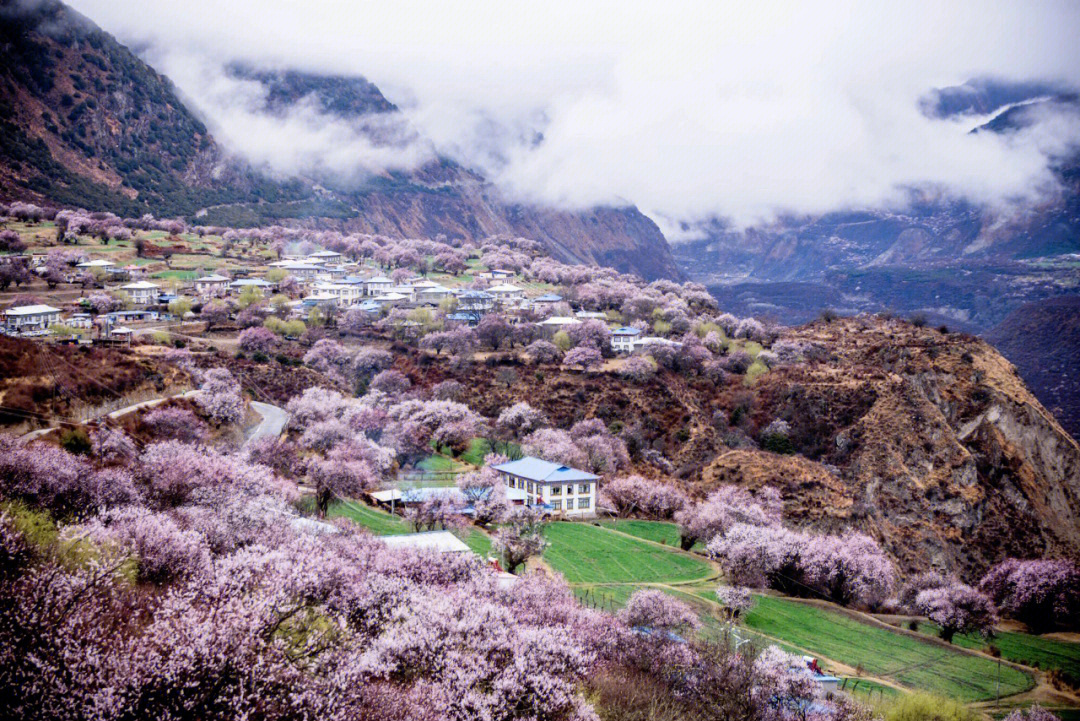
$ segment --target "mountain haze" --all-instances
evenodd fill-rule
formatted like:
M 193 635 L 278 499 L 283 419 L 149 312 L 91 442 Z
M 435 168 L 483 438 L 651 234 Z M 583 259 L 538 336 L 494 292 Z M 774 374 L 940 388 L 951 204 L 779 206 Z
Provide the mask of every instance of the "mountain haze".
M 171 83 L 82 15 L 53 0 L 35 4 L 5 2 L 0 8 L 0 158 L 0 194 L 8 198 L 22 198 L 131 215 L 185 216 L 200 223 L 242 225 L 295 221 L 394 236 L 439 235 L 475 238 L 501 234 L 526 235 L 544 242 L 561 261 L 606 264 L 648 278 L 680 278 L 662 232 L 634 207 L 609 207 L 575 212 L 507 202 L 482 176 L 440 157 L 411 172 L 382 172 L 358 180 L 308 174 L 290 178 L 268 173 L 223 150 L 203 121 L 186 106 Z M 237 66 L 231 72 L 264 87 L 267 113 L 285 113 L 293 103 L 314 101 L 319 109 L 370 131 L 373 143 L 393 145 L 410 132 L 378 88 L 365 80 Z

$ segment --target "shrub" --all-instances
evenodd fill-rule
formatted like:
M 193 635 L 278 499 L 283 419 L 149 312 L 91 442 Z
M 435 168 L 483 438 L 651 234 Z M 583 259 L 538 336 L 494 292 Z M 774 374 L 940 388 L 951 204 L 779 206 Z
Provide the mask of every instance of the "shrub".
M 69 452 L 76 455 L 89 455 L 92 449 L 92 445 L 89 437 L 85 429 L 81 428 L 75 428 L 63 432 L 60 437 L 60 445 Z
M 979 714 L 954 700 L 925 693 L 907 693 L 896 697 L 880 705 L 878 709 L 885 721 L 979 721 Z

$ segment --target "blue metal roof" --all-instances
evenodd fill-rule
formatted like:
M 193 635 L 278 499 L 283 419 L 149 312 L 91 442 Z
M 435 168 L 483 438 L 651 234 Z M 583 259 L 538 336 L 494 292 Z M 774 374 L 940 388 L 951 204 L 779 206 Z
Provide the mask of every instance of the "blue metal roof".
M 545 294 L 534 299 L 534 302 L 558 302 L 562 300 L 562 297 L 556 294 L 548 293 L 550 294 Z
M 590 473 L 533 457 L 525 457 L 518 460 L 494 466 L 495 470 L 538 482 L 570 482 L 596 480 L 600 477 Z
M 612 335 L 638 335 L 642 332 L 640 329 L 632 327 L 621 327 L 612 331 Z

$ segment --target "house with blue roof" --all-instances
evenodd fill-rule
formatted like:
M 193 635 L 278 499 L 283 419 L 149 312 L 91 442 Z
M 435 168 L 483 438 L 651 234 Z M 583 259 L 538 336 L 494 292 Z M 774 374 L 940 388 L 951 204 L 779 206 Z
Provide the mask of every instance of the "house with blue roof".
M 557 514 L 576 517 L 594 516 L 599 477 L 591 473 L 534 457 L 528 456 L 517 460 L 497 465 L 492 467 L 503 479 L 508 489 L 520 489 L 525 491 L 526 505 L 544 507 Z
M 622 352 L 629 353 L 633 351 L 635 342 L 641 334 L 641 330 L 633 327 L 621 327 L 611 331 L 611 347 L 616 352 Z

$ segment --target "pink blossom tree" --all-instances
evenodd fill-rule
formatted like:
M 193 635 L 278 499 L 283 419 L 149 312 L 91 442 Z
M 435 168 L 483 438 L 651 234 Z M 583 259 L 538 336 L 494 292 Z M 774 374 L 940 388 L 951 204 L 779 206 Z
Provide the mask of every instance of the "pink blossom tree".
M 915 606 L 931 620 L 939 626 L 941 638 L 951 643 L 955 634 L 973 632 L 988 638 L 993 635 L 993 631 L 998 619 L 992 600 L 986 595 L 964 584 L 953 583 L 946 586 L 924 590 L 916 597 Z
M 1080 566 L 1065 560 L 1022 560 L 1011 558 L 993 566 L 980 582 L 979 589 L 993 600 L 1002 614 L 1023 621 L 1034 632 L 1039 633 L 1055 628 L 1076 628 L 1080 621 Z
M 603 359 L 599 351 L 588 345 L 584 345 L 570 349 L 563 358 L 563 365 L 570 367 L 576 366 L 583 370 L 588 370 L 600 367 L 603 363 Z
M 525 353 L 535 364 L 549 364 L 558 363 L 562 356 L 562 351 L 551 342 L 542 339 L 531 342 L 525 349 Z
M 252 353 L 257 352 L 268 353 L 277 345 L 277 338 L 274 333 L 262 326 L 254 326 L 241 331 L 238 337 L 238 343 L 240 348 L 246 352 Z
M 216 424 L 221 425 L 231 424 L 239 422 L 243 416 L 244 408 L 239 385 L 230 372 L 223 368 L 215 368 L 205 372 L 198 396 L 195 400 L 200 409 Z
M 170 439 L 190 443 L 202 442 L 206 439 L 207 429 L 206 424 L 191 411 L 185 408 L 171 406 L 169 407 L 157 408 L 147 413 L 141 420 L 142 425 L 152 434 L 161 439 Z
M 508 511 L 503 520 L 503 524 L 496 533 L 492 548 L 502 557 L 506 571 L 512 573 L 534 555 L 541 553 L 547 544 L 542 534 L 542 517 L 539 511 L 525 506 L 514 506 Z

